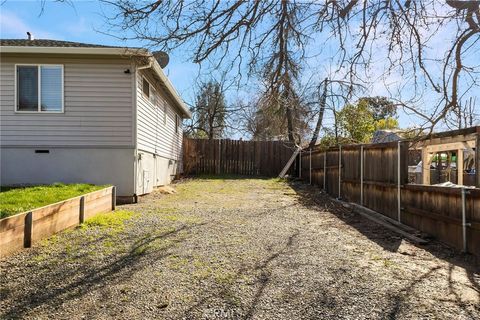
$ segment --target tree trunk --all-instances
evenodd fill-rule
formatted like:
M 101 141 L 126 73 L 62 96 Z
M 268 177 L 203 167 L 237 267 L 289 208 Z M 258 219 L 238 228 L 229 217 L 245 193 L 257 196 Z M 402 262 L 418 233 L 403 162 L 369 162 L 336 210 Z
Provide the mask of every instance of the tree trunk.
M 312 138 L 310 142 L 309 147 L 311 149 L 314 147 L 318 139 L 319 133 L 320 130 L 322 125 L 324 113 L 326 105 L 327 92 L 328 78 L 327 78 L 323 81 L 325 82 L 324 86 L 324 90 L 320 99 L 319 106 L 319 113 L 317 122 Z
M 294 143 L 296 144 L 294 133 L 293 113 L 289 102 L 289 88 L 286 88 L 284 103 L 286 103 L 286 113 L 287 123 L 288 137 L 289 141 Z

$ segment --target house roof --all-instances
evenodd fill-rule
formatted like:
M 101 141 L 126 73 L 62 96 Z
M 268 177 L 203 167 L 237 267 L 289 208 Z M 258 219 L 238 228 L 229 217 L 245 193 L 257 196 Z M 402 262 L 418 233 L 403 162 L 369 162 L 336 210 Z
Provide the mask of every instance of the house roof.
M 146 49 L 133 47 L 128 47 L 110 46 L 75 42 L 46 39 L 37 39 L 33 40 L 23 39 L 0 39 L 0 53 L 16 53 L 51 54 L 85 54 L 108 55 L 137 56 L 135 57 L 147 57 L 149 61 L 148 69 L 149 67 L 159 76 L 160 80 L 172 98 L 176 106 L 177 106 L 186 118 L 191 118 L 191 112 L 177 92 L 150 51 Z
M 24 39 L 0 39 L 0 46 L 29 47 L 58 47 L 95 48 L 121 48 L 117 46 L 112 46 L 93 44 L 83 43 L 77 42 L 65 41 L 46 39 L 36 39 L 32 40 Z

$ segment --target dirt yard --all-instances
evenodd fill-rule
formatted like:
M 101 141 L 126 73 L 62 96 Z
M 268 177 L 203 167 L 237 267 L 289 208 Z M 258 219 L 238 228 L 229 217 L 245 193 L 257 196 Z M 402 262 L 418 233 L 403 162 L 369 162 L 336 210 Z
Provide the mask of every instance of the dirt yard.
M 290 184 L 274 179 L 195 179 L 176 184 L 177 194 L 170 195 L 152 194 L 142 199 L 140 204 L 119 207 L 118 213 L 97 216 L 79 228 L 59 234 L 32 249 L 26 250 L 0 261 L 0 318 L 71 319 L 245 319 L 371 319 L 384 318 L 475 319 L 480 319 L 480 275 L 468 256 L 464 256 L 437 242 L 421 247 L 416 247 L 395 234 L 330 201 L 315 189 L 301 184 Z M 313 194 L 317 200 L 311 201 Z

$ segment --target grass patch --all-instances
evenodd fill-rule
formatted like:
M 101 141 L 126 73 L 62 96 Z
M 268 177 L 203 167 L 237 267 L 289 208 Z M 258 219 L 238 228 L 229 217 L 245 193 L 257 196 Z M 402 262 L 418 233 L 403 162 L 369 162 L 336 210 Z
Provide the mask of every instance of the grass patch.
M 0 218 L 4 218 L 16 214 L 47 205 L 61 201 L 87 193 L 105 188 L 107 186 L 99 186 L 88 184 L 67 184 L 55 183 L 57 184 L 26 187 L 0 187 Z
M 117 210 L 117 211 L 105 213 L 98 214 L 88 219 L 82 224 L 81 228 L 89 228 L 94 227 L 111 229 L 111 231 L 120 232 L 124 230 L 125 224 L 126 221 L 131 219 L 137 214 L 133 212 L 125 210 Z

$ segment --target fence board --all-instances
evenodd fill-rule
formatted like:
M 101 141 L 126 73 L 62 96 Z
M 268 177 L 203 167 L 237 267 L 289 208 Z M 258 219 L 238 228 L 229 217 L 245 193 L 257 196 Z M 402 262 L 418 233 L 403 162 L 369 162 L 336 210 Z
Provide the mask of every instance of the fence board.
M 281 141 L 248 141 L 224 139 L 207 140 L 205 139 L 191 139 L 185 138 L 183 155 L 184 157 L 184 169 L 187 174 L 235 174 L 255 176 L 277 176 L 288 161 L 295 149 L 292 143 Z M 293 169 L 289 171 L 292 173 Z
M 408 141 L 373 145 L 364 145 L 363 206 L 378 212 L 395 220 L 399 219 L 398 210 L 398 184 L 400 180 L 400 222 L 432 235 L 458 249 L 463 249 L 462 225 L 461 214 L 462 210 L 461 189 L 426 185 L 408 184 L 408 174 L 409 156 Z M 341 198 L 354 203 L 361 204 L 361 188 L 360 167 L 361 145 L 355 145 L 342 147 L 341 188 Z M 326 171 L 326 192 L 334 197 L 338 197 L 338 162 L 339 148 L 331 148 L 325 151 L 321 150 L 312 150 L 312 184 L 317 185 L 323 188 L 323 175 Z M 471 224 L 467 229 L 467 251 L 480 256 L 480 189 L 469 189 L 466 199 L 466 209 L 467 223 Z M 302 165 L 309 164 L 310 152 L 303 151 Z M 304 181 L 309 181 L 309 176 L 302 169 L 302 177 Z M 326 167 L 322 162 L 326 156 Z M 400 155 L 400 164 L 397 162 Z

